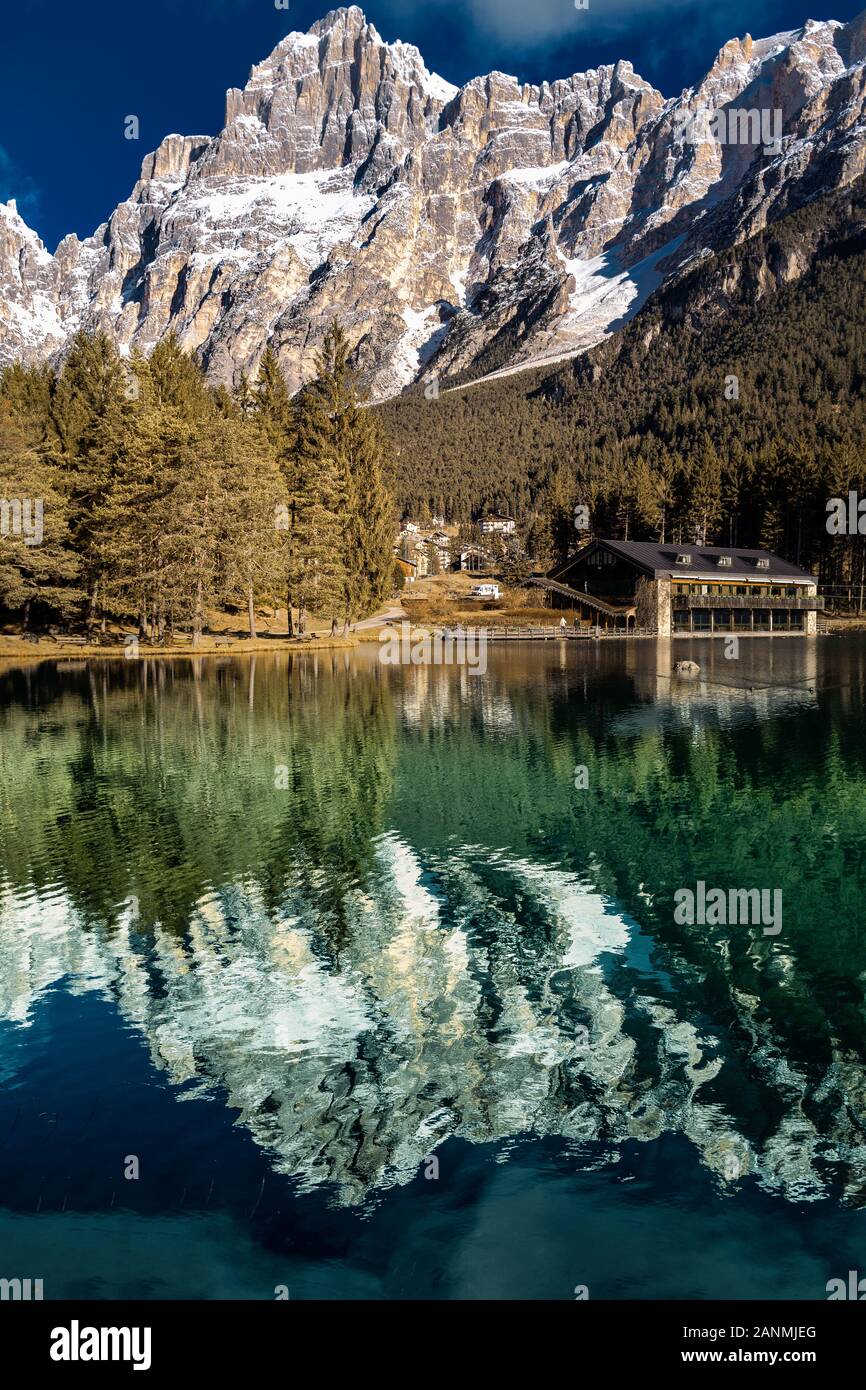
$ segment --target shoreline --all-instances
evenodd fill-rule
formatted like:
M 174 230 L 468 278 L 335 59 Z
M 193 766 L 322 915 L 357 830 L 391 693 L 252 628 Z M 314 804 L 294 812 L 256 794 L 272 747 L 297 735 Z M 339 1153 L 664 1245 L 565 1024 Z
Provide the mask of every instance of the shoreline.
M 0 663 L 30 664 L 48 661 L 88 660 L 96 659 L 134 663 L 150 660 L 186 660 L 224 655 L 257 655 L 271 653 L 354 649 L 362 642 L 364 636 L 334 637 L 327 635 L 308 635 L 302 638 L 276 637 L 216 641 L 206 638 L 194 648 L 189 643 L 161 648 L 142 644 L 136 657 L 129 657 L 125 647 L 56 642 L 46 638 L 32 643 L 19 638 L 0 637 Z
M 26 666 L 51 661 L 61 662 L 96 659 L 112 661 L 189 660 L 201 657 L 262 655 L 270 653 L 303 653 L 321 651 L 347 651 L 379 641 L 382 633 L 399 631 L 392 621 L 383 618 L 381 627 L 373 626 L 347 636 L 332 636 L 328 633 L 309 634 L 302 638 L 277 635 L 256 638 L 216 639 L 212 636 L 204 638 L 194 649 L 188 642 L 170 647 L 151 647 L 143 643 L 137 657 L 127 657 L 125 647 L 82 643 L 57 642 L 45 636 L 32 642 L 16 636 L 0 636 L 0 666 Z M 828 636 L 866 630 L 866 619 L 839 619 L 828 621 Z M 427 629 L 431 625 L 412 622 L 412 629 Z

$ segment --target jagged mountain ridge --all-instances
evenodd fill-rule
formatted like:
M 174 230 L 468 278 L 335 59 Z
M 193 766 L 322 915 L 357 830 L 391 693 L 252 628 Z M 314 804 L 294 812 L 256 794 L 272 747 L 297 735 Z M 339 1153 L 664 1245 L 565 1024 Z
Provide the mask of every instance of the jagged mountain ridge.
M 856 179 L 866 168 L 866 14 L 848 24 L 808 21 L 802 29 L 763 40 L 731 39 L 699 85 L 667 100 L 624 61 L 535 87 L 498 72 L 473 79 L 458 90 L 427 70 L 417 48 L 384 41 L 358 8 L 334 10 L 304 34 L 290 33 L 252 73 L 245 89 L 227 92 L 225 125 L 216 137 L 169 135 L 145 161 L 133 193 L 90 238 L 66 237 L 52 257 L 10 204 L 0 206 L 0 361 L 60 356 L 75 330 L 105 329 L 127 350 L 149 351 L 170 329 L 202 360 L 211 380 L 229 382 L 255 370 L 264 347 L 271 341 L 293 387 L 307 377 L 326 326 L 336 315 L 357 343 L 356 360 L 374 397 L 386 397 L 428 374 L 459 380 L 572 355 L 595 345 L 635 312 L 653 290 L 707 255 L 741 242 L 805 201 Z M 723 108 L 782 110 L 780 148 L 720 143 L 699 127 L 693 141 L 683 132 L 684 117 Z
M 431 401 L 419 387 L 375 406 L 398 456 L 398 496 L 405 513 L 415 515 L 425 507 L 467 519 L 489 507 L 528 517 L 546 481 L 561 464 L 615 459 L 620 449 L 652 459 L 697 453 L 707 432 L 724 458 L 760 457 L 766 447 L 806 447 L 817 460 L 825 449 L 849 446 L 856 458 L 866 422 L 866 174 L 849 185 L 806 203 L 739 245 L 703 259 L 656 291 L 633 321 L 588 352 L 556 365 L 501 372 L 445 391 Z M 740 543 L 759 543 L 763 511 L 748 517 L 743 500 Z M 730 373 L 736 374 L 741 398 L 729 402 L 724 391 Z M 817 519 L 823 531 L 823 501 Z

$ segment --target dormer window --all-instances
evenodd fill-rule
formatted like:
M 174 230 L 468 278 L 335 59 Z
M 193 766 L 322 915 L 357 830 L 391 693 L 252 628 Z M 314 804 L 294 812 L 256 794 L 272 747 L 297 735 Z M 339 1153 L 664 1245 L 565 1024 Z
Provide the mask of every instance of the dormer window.
M 765 558 L 759 558 L 756 562 L 756 568 L 765 570 L 769 570 L 770 566 L 769 559 Z
M 731 567 L 731 557 L 726 555 L 718 556 L 717 565 L 720 567 Z
M 692 561 L 692 557 L 690 554 L 682 553 L 677 555 L 676 563 L 679 565 L 691 565 Z

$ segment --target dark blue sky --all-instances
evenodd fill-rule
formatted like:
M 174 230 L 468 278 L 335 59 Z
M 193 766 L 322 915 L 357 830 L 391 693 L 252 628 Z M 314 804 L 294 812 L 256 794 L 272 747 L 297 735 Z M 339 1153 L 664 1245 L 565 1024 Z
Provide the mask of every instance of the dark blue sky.
M 213 134 L 222 124 L 225 88 L 244 85 L 249 71 L 289 29 L 304 29 L 334 6 L 323 0 L 290 0 L 290 9 L 277 8 L 273 0 L 74 0 L 33 0 L 5 8 L 0 59 L 0 201 L 15 197 L 24 216 L 52 250 L 65 232 L 88 235 L 131 190 L 143 157 L 169 132 Z M 749 31 L 756 38 L 799 26 L 808 18 L 849 20 L 864 7 L 864 0 L 732 0 L 721 6 L 702 0 L 589 0 L 588 10 L 576 10 L 574 0 L 466 0 L 460 5 L 443 0 L 370 0 L 363 8 L 385 38 L 416 43 L 430 67 L 457 84 L 496 67 L 530 81 L 559 77 L 623 57 L 668 96 L 699 79 L 724 41 Z M 138 115 L 141 134 L 138 142 L 124 139 L 124 117 Z

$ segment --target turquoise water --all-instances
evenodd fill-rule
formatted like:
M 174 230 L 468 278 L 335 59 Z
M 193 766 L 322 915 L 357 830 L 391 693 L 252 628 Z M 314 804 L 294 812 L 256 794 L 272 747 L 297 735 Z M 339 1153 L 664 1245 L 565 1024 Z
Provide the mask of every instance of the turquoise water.
M 864 734 L 865 639 L 744 640 L 738 662 L 708 642 L 554 643 L 490 648 L 488 671 L 380 666 L 375 651 L 168 663 L 76 663 L 0 673 L 0 1277 L 43 1278 L 46 1297 L 422 1298 L 620 1298 L 825 1298 L 827 1280 L 866 1269 L 866 1019 L 866 744 Z M 698 882 L 781 890 L 783 928 L 676 924 L 673 893 Z M 672 681 L 671 661 L 692 654 L 704 668 L 699 682 Z

